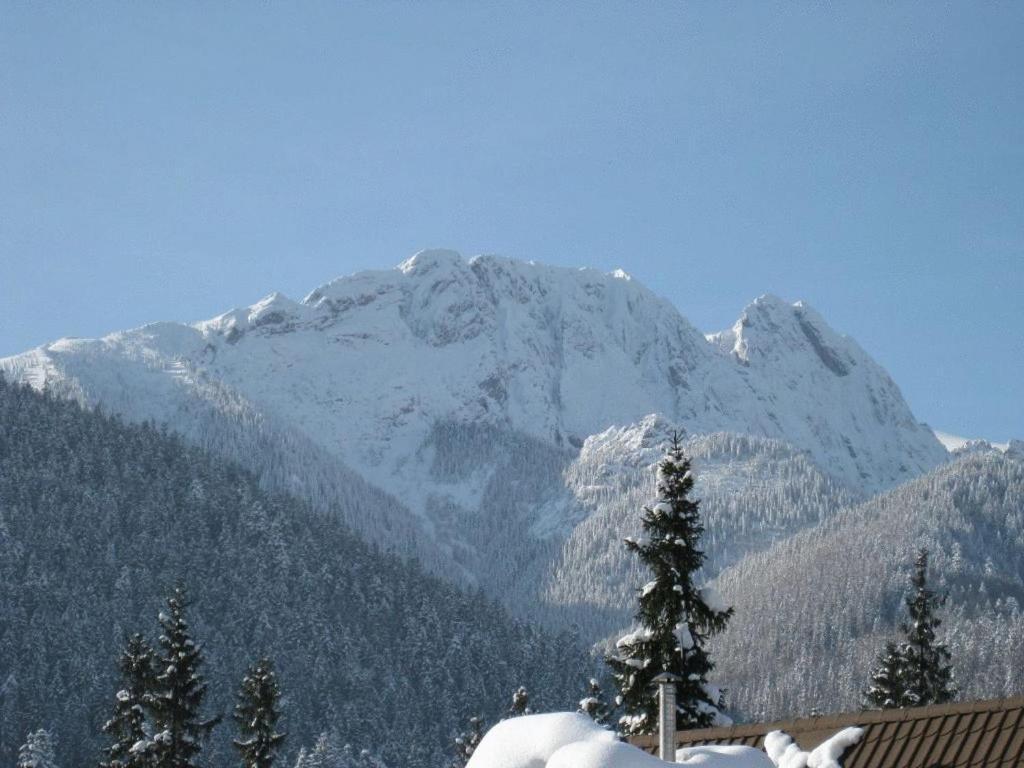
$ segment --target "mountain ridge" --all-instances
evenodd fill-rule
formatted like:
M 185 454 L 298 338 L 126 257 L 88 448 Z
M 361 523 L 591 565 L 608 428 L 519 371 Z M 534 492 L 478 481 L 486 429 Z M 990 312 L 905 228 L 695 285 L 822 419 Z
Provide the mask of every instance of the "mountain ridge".
M 836 332 L 809 306 L 766 295 L 749 304 L 731 330 L 705 336 L 670 303 L 624 273 L 554 267 L 495 256 L 464 258 L 454 251 L 422 251 L 393 269 L 364 272 L 323 283 L 298 302 L 278 293 L 191 325 L 161 322 L 91 340 L 64 339 L 0 361 L 4 375 L 122 415 L 129 420 L 168 423 L 195 443 L 247 464 L 267 487 L 300 494 L 322 509 L 338 510 L 344 522 L 370 541 L 421 558 L 430 568 L 475 583 L 490 583 L 495 559 L 523 573 L 492 585 L 501 594 L 511 589 L 523 605 L 535 601 L 534 587 L 526 585 L 588 513 L 563 476 L 588 439 L 609 429 L 639 424 L 653 414 L 692 435 L 731 434 L 785 442 L 852 493 L 870 493 L 897 485 L 948 460 L 948 455 L 929 428 L 917 422 L 891 377 L 852 340 Z
M 694 431 L 745 431 L 783 439 L 810 450 L 829 471 L 842 473 L 843 480 L 888 486 L 941 462 L 938 440 L 914 419 L 893 381 L 854 341 L 835 333 L 807 303 L 788 304 L 768 293 L 749 304 L 731 330 L 704 336 L 667 301 L 620 271 L 608 275 L 591 269 L 574 270 L 491 256 L 477 256 L 467 261 L 453 251 L 422 251 L 393 269 L 363 272 L 324 283 L 298 303 L 276 292 L 257 302 L 193 324 L 154 323 L 94 340 L 64 339 L 0 361 L 9 374 L 26 365 L 36 383 L 63 375 L 59 364 L 72 355 L 115 353 L 151 364 L 182 358 L 211 372 L 248 334 L 270 339 L 300 332 L 336 330 L 329 342 L 351 351 L 372 341 L 388 347 L 403 342 L 413 351 L 424 344 L 444 354 L 443 348 L 462 343 L 490 358 L 457 404 L 435 403 L 431 415 L 466 420 L 504 418 L 509 426 L 560 444 L 581 441 L 613 424 L 633 423 L 649 413 L 662 413 Z M 833 435 L 816 434 L 786 412 L 785 389 L 809 378 L 808 388 L 837 387 L 834 380 L 849 378 L 858 366 L 871 369 L 858 386 L 869 386 L 867 414 L 879 423 L 894 422 L 906 433 L 904 443 L 914 465 L 892 471 L 881 462 L 858 462 L 857 450 Z M 750 405 L 750 393 L 772 380 L 770 398 L 778 407 Z M 381 417 L 401 421 L 404 409 L 424 406 L 409 397 Z M 523 374 L 523 368 L 540 362 L 561 370 L 541 372 L 542 382 Z M 489 349 L 477 350 L 472 343 L 485 331 L 494 336 Z M 619 376 L 608 364 L 619 362 L 639 375 Z M 848 432 L 864 431 L 864 425 L 851 421 Z M 619 401 L 614 408 L 599 402 L 610 397 Z M 361 436 L 372 444 L 374 436 L 364 429 Z M 469 368 L 474 359 L 453 361 Z M 605 387 L 591 379 L 612 379 Z

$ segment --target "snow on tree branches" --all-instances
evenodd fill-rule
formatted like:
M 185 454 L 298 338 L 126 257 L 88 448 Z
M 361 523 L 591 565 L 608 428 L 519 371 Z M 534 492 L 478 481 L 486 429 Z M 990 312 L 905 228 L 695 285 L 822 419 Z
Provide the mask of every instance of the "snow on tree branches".
M 512 694 L 512 699 L 508 714 L 509 717 L 516 717 L 531 714 L 532 710 L 529 707 L 529 697 L 527 689 L 523 686 L 519 686 Z
M 28 734 L 26 742 L 19 750 L 16 768 L 56 768 L 55 747 L 54 740 L 50 732 L 43 728 Z
M 900 644 L 888 642 L 871 673 L 871 683 L 864 694 L 866 706 L 885 709 L 921 706 L 948 702 L 954 698 L 957 691 L 952 682 L 951 656 L 946 646 L 937 640 L 936 631 L 941 623 L 935 612 L 945 603 L 946 597 L 938 595 L 927 587 L 928 551 L 922 548 L 917 554 L 914 571 L 911 581 L 912 592 L 905 600 L 908 618 L 899 625 L 906 638 Z
M 579 702 L 579 712 L 587 715 L 599 725 L 607 725 L 610 714 L 609 708 L 606 701 L 599 681 L 595 678 L 590 678 L 586 688 L 586 695 Z
M 464 768 L 483 739 L 483 718 L 477 716 L 469 717 L 469 730 L 458 735 L 455 739 L 455 759 L 452 764 L 452 768 Z
M 199 671 L 203 661 L 202 649 L 192 640 L 186 617 L 186 610 L 189 603 L 184 587 L 178 584 L 167 601 L 167 613 L 160 613 L 159 620 L 162 632 L 158 640 L 163 652 L 159 659 L 159 671 L 154 692 L 148 697 L 155 732 L 152 740 L 153 768 L 197 768 L 196 759 L 202 747 L 202 741 L 219 722 L 221 718 L 203 719 L 200 713 L 208 686 Z
M 155 656 L 152 646 L 138 632 L 129 638 L 119 661 L 123 687 L 116 694 L 113 714 L 103 727 L 103 732 L 113 738 L 113 743 L 105 749 L 106 759 L 100 763 L 100 768 L 145 768 L 150 757 L 148 748 L 151 735 L 147 726 L 146 707 L 156 685 Z
M 698 501 L 687 498 L 694 485 L 689 459 L 683 454 L 678 434 L 674 434 L 669 450 L 657 469 L 657 503 L 643 510 L 642 523 L 645 541 L 626 539 L 626 545 L 652 573 L 653 579 L 640 590 L 637 617 L 639 628 L 618 640 L 616 652 L 606 657 L 620 691 L 616 701 L 626 709 L 619 726 L 625 735 L 653 733 L 657 726 L 657 707 L 651 680 L 664 670 L 683 678 L 677 689 L 677 721 L 681 727 L 701 727 L 728 721 L 719 711 L 724 705 L 722 694 L 707 682 L 714 665 L 703 648 L 709 638 L 723 630 L 732 613 L 710 588 L 700 589 L 694 581 L 704 562 L 704 554 L 699 545 L 703 530 Z
M 241 684 L 234 716 L 242 738 L 234 740 L 233 744 L 240 754 L 244 768 L 268 768 L 272 765 L 278 749 L 285 738 L 285 734 L 276 732 L 276 725 L 280 714 L 277 707 L 280 691 L 271 660 L 264 657 L 250 667 Z

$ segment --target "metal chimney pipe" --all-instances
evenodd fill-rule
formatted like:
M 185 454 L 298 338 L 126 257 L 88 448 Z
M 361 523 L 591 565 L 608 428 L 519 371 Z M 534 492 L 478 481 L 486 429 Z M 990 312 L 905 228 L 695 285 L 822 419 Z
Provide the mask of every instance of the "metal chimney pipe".
M 675 762 L 676 733 L 676 684 L 682 680 L 679 676 L 666 672 L 662 672 L 652 680 L 658 685 L 659 707 L 659 756 L 661 760 L 668 762 Z

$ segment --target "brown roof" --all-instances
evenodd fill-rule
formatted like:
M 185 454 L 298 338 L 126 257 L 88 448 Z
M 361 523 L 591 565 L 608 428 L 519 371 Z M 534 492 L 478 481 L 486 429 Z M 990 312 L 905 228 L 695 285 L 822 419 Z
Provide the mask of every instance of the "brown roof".
M 684 731 L 677 732 L 677 745 L 683 747 L 707 744 L 739 744 L 762 748 L 765 734 L 780 729 L 793 737 L 803 750 L 809 751 L 840 730 L 849 726 L 862 726 L 866 731 L 860 742 L 845 754 L 842 761 L 844 768 L 1022 768 L 1024 764 L 1024 696 L 1010 699 L 969 702 L 899 710 L 869 711 L 769 723 Z M 657 750 L 657 737 L 645 736 L 632 739 L 632 743 L 650 752 Z

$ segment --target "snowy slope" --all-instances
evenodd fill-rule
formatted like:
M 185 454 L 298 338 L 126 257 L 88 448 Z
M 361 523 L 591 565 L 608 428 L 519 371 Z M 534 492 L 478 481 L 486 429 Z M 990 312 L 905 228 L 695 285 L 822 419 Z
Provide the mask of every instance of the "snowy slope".
M 721 575 L 717 584 L 736 612 L 725 633 L 715 640 L 718 682 L 730 690 L 730 702 L 747 717 L 762 720 L 856 708 L 875 657 L 887 639 L 895 639 L 917 547 L 929 548 L 930 584 L 949 595 L 939 632 L 950 645 L 957 684 L 965 699 L 1020 695 L 1024 690 L 1024 542 L 1024 451 L 991 449 L 968 453 L 924 476 L 846 510 L 759 553 L 750 554 Z
M 635 609 L 636 589 L 649 579 L 622 544 L 623 538 L 642 536 L 639 511 L 652 500 L 657 465 L 673 427 L 658 416 L 649 416 L 637 424 L 609 429 L 588 439 L 579 455 L 564 473 L 575 503 L 578 522 L 560 544 L 557 554 L 543 572 L 542 603 L 558 610 L 590 637 L 602 637 L 629 624 Z M 696 480 L 694 497 L 700 499 L 704 531 L 705 577 L 710 578 L 738 560 L 796 532 L 811 527 L 860 499 L 821 471 L 807 455 L 778 440 L 723 433 L 688 437 L 683 444 L 684 452 L 691 457 Z
M 254 467 L 267 485 L 301 493 L 334 510 L 368 538 L 418 550 L 430 562 L 453 561 L 471 580 L 488 566 L 481 542 L 463 535 L 466 521 L 489 504 L 498 518 L 519 500 L 524 514 L 504 539 L 525 541 L 533 560 L 578 523 L 579 505 L 565 501 L 566 484 L 558 478 L 590 436 L 656 414 L 696 435 L 723 432 L 782 440 L 855 493 L 888 488 L 948 460 L 933 432 L 916 421 L 892 380 L 855 342 L 834 332 L 811 308 L 765 295 L 749 306 L 731 330 L 704 337 L 672 306 L 622 272 L 564 269 L 488 256 L 466 260 L 451 251 L 425 251 L 392 270 L 367 272 L 331 281 L 297 303 L 279 294 L 196 325 L 160 323 L 94 340 L 64 339 L 0 362 L 0 373 L 138 419 L 165 421 L 204 445 Z M 514 488 L 503 487 L 496 474 L 533 460 L 539 467 Z M 444 460 L 469 449 L 452 473 Z M 493 504 L 493 493 L 504 494 L 502 505 Z
M 767 294 L 748 306 L 732 329 L 708 336 L 709 342 L 736 364 L 734 370 L 752 397 L 762 406 L 754 421 L 731 431 L 777 437 L 810 452 L 818 464 L 849 486 L 875 490 L 892 486 L 944 461 L 941 446 L 929 429 L 916 421 L 892 379 L 856 342 L 833 331 L 818 313 L 801 301 L 791 305 Z
M 989 446 L 1005 452 L 1009 449 L 1011 443 L 993 443 L 986 440 L 974 438 L 966 438 L 939 430 L 933 430 L 936 437 L 950 453 L 954 453 L 964 450 L 971 450 L 974 446 L 983 447 Z

